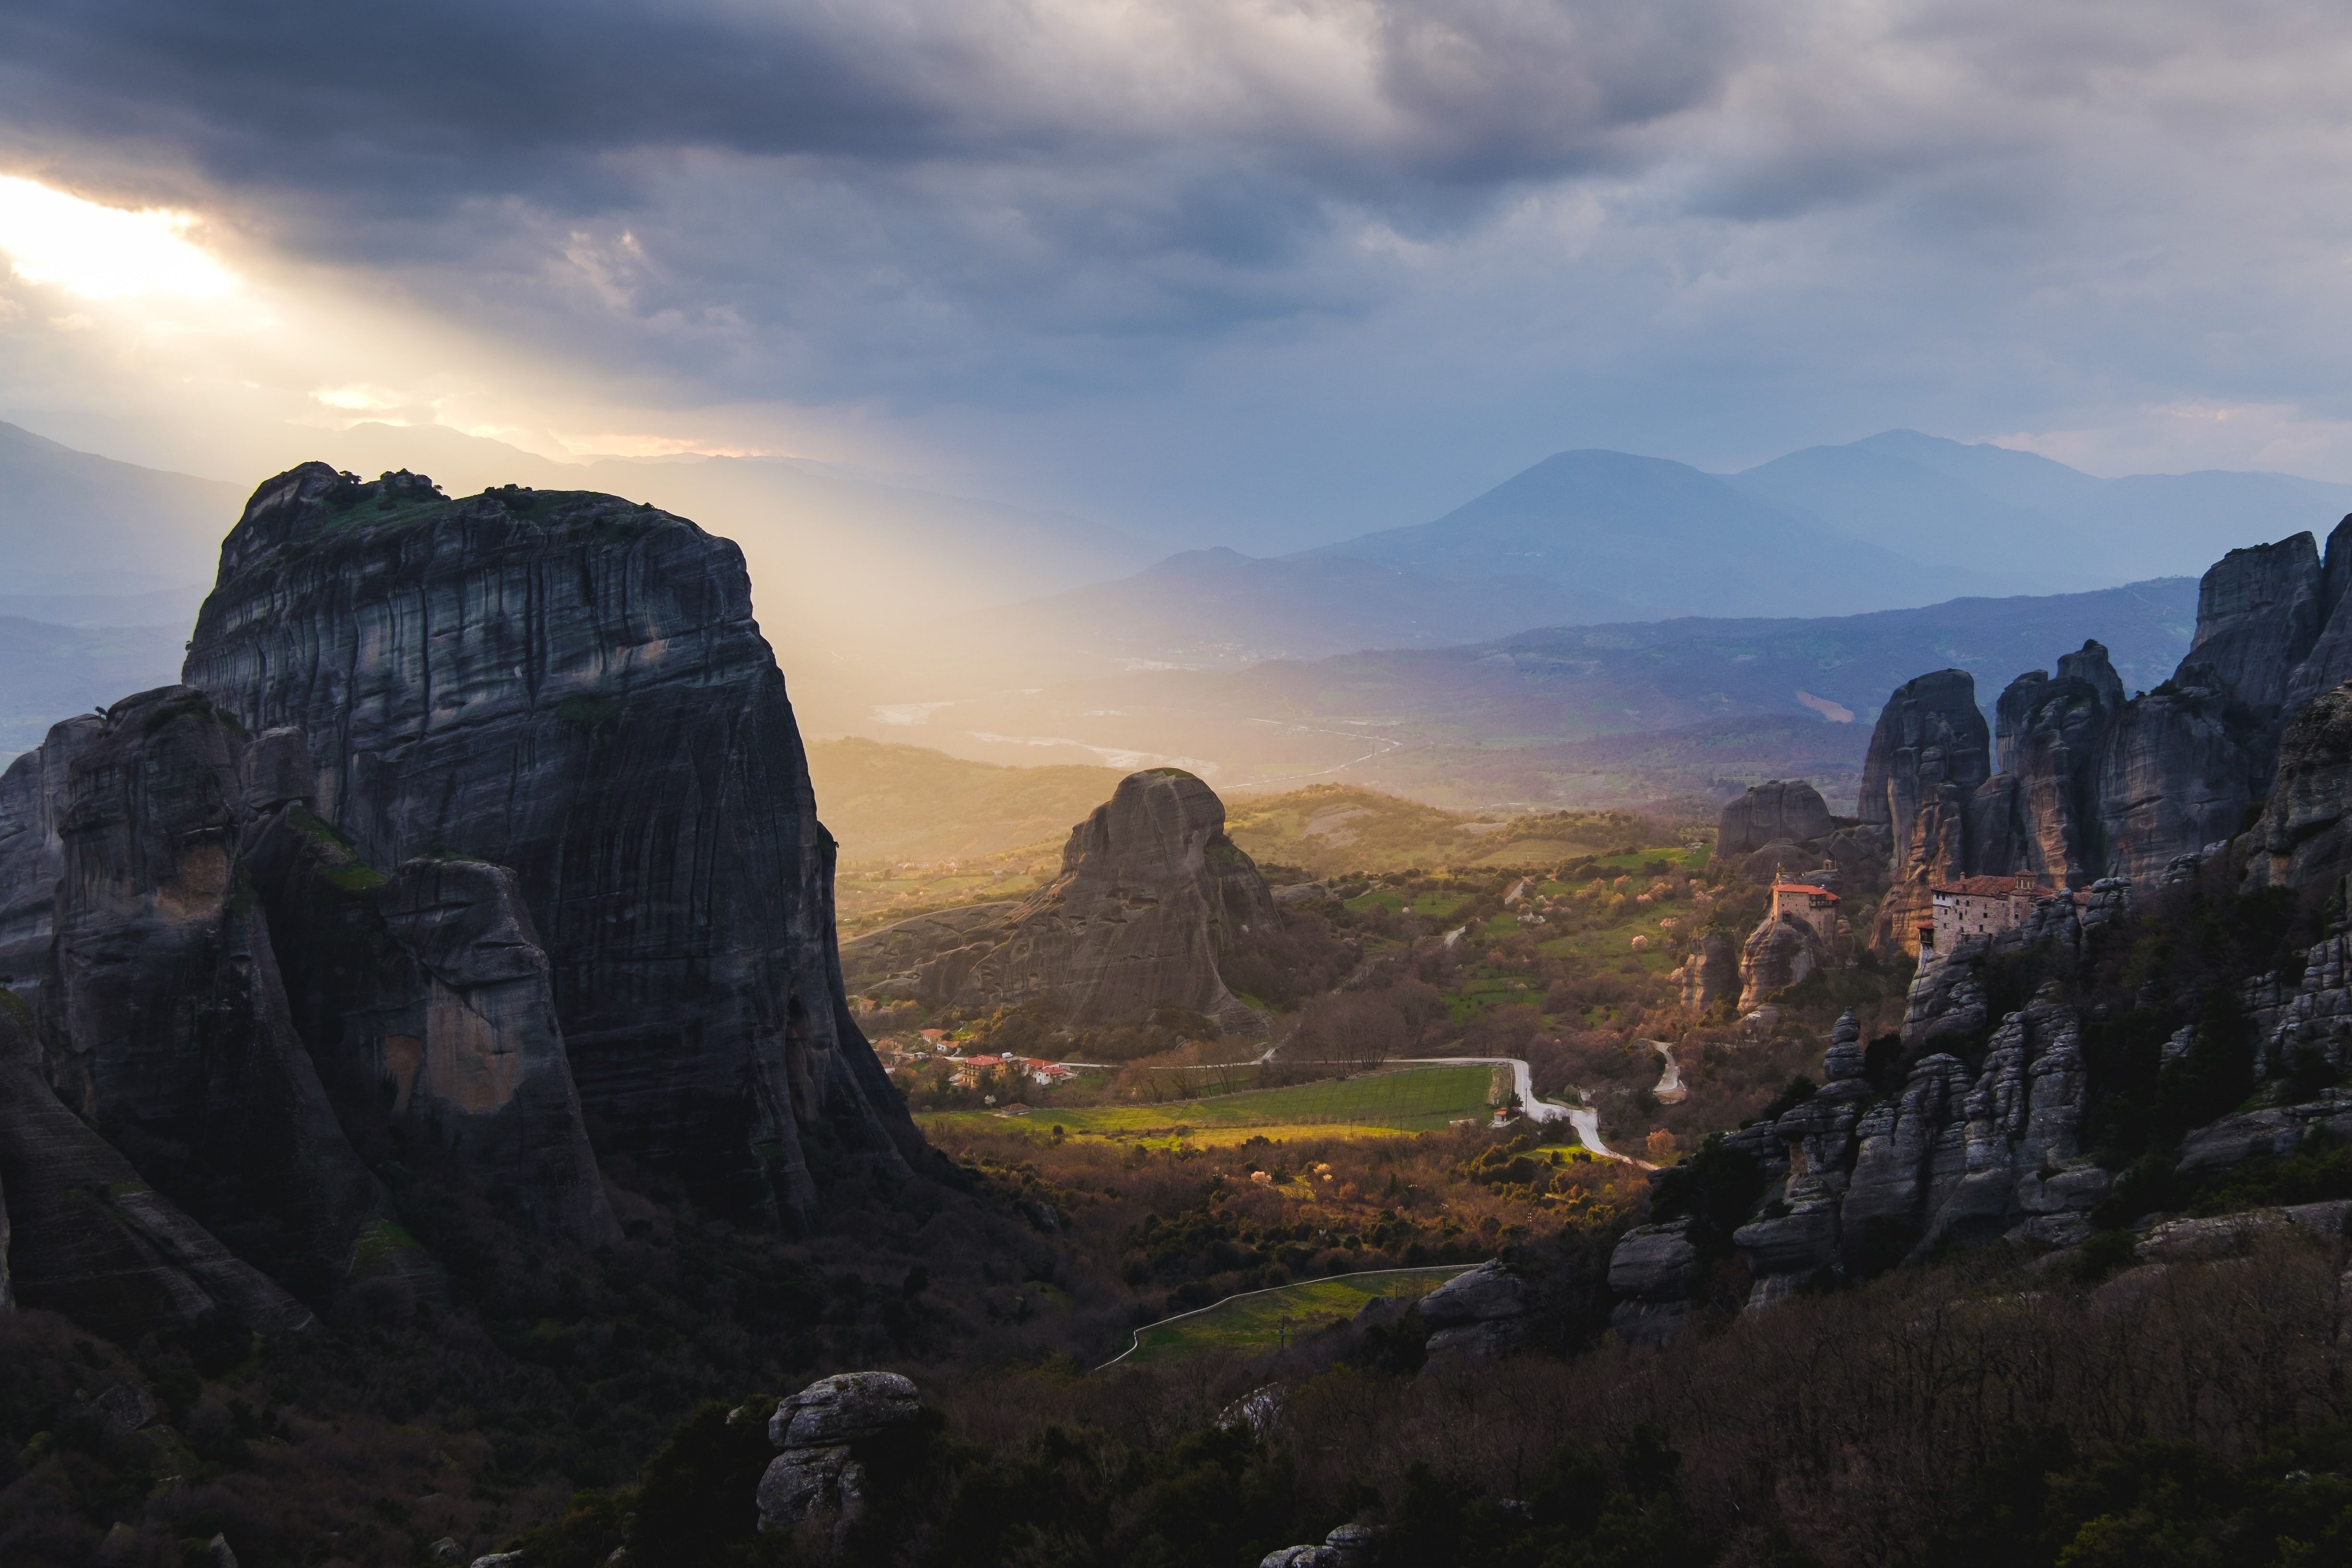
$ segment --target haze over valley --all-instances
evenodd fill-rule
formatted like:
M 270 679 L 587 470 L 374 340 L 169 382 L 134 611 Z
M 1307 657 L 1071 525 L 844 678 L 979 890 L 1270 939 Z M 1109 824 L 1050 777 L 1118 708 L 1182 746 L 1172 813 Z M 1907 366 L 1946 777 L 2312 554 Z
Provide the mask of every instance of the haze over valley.
M 2352 1568 L 2352 29 L 2337 6 L 1847 0 L 914 0 L 226 6 L 0 5 L 0 1568 Z

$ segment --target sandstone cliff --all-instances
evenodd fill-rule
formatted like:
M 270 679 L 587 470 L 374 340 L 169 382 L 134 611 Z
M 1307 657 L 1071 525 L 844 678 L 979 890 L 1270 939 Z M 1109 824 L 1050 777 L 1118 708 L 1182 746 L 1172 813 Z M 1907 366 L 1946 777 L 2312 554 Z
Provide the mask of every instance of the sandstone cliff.
M 1272 896 L 1250 858 L 1225 836 L 1223 803 L 1206 784 L 1183 770 L 1161 768 L 1129 775 L 1108 802 L 1071 831 L 1057 879 L 1024 901 L 919 918 L 862 937 L 845 947 L 843 964 L 865 986 L 902 989 L 930 1002 L 987 1005 L 1050 999 L 1071 1023 L 1101 1025 L 1141 1021 L 1155 1005 L 1171 1004 L 1211 1016 L 1232 1031 L 1262 1031 L 1264 1021 L 1226 990 L 1216 962 L 1253 930 L 1272 931 L 1279 920 Z

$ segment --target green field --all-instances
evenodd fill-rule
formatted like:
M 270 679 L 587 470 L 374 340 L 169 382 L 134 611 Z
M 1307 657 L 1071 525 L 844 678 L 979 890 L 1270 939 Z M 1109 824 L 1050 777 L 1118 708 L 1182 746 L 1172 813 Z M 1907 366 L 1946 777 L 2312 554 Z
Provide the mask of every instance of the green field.
M 1291 1285 L 1234 1297 L 1198 1311 L 1149 1325 L 1137 1331 L 1133 1348 L 1120 1364 L 1138 1364 L 1166 1361 L 1205 1349 L 1255 1352 L 1277 1350 L 1286 1342 L 1352 1318 L 1369 1300 L 1395 1294 L 1414 1300 L 1473 1266 L 1454 1265 L 1431 1268 L 1375 1271 Z
M 1492 1068 L 1482 1064 L 1399 1068 L 1345 1079 L 1204 1098 L 1092 1107 L 1040 1108 L 1013 1123 L 1042 1135 L 1059 1124 L 1070 1134 L 1213 1145 L 1236 1142 L 1254 1135 L 1369 1136 L 1439 1130 L 1460 1119 L 1485 1121 L 1491 1114 Z M 929 1129 L 950 1131 L 959 1125 L 1008 1125 L 993 1112 L 961 1110 L 929 1113 L 918 1118 Z

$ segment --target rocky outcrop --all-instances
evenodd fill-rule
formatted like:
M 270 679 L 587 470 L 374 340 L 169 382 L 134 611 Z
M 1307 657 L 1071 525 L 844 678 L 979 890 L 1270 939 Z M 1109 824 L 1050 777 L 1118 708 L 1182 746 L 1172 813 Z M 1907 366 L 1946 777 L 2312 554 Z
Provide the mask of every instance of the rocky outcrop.
M 1322 1543 L 1283 1547 L 1264 1556 L 1258 1568 L 1370 1568 L 1380 1560 L 1380 1538 L 1377 1527 L 1347 1522 L 1330 1531 Z
M 1432 1357 L 1456 1353 L 1473 1360 L 1492 1360 L 1519 1348 L 1525 1342 L 1531 1303 L 1528 1284 L 1499 1261 L 1491 1261 L 1449 1280 L 1421 1299 L 1418 1310 L 1423 1320 L 1433 1331 L 1426 1348 Z
M 306 736 L 309 792 L 318 818 L 369 868 L 450 858 L 507 868 L 537 939 L 583 1112 L 613 1151 L 674 1174 L 706 1203 L 801 1220 L 819 1204 L 813 1148 L 836 1162 L 929 1163 L 929 1153 L 848 1013 L 835 957 L 830 898 L 834 845 L 817 822 L 803 752 L 780 672 L 753 620 L 740 551 L 683 519 L 606 495 L 506 490 L 453 501 L 408 474 L 360 485 L 311 463 L 264 484 L 223 546 L 220 579 L 200 616 L 184 674 L 252 733 L 289 727 Z
M 312 1315 L 277 1284 L 237 1258 L 145 1180 L 124 1157 L 63 1106 L 48 1087 L 23 1007 L 0 999 L 0 1197 L 6 1206 L 0 1226 L 6 1263 L 0 1274 L 18 1307 L 60 1311 L 89 1331 L 129 1341 L 152 1330 L 225 1310 L 262 1331 L 289 1331 L 310 1327 Z
M 1974 679 L 1966 670 L 1949 669 L 1916 678 L 1895 690 L 1882 711 L 1865 758 L 1857 811 L 1864 824 L 1882 829 L 1891 846 L 1888 889 L 1871 931 L 1873 947 L 1888 954 L 1916 951 L 1916 928 L 1930 910 L 1929 887 L 1968 873 L 1967 823 L 1970 797 L 1991 774 L 1990 733 L 1976 703 Z
M 2249 860 L 2252 885 L 2310 886 L 2352 870 L 2352 850 L 2340 842 L 2340 780 L 2352 742 L 2333 732 L 2348 722 L 2324 701 L 2352 670 L 2352 519 L 2332 532 L 2324 565 L 2309 534 L 2229 553 L 2200 582 L 2198 631 L 2175 676 L 2152 692 L 2127 700 L 2103 647 L 2095 641 L 2059 660 L 2056 678 L 2032 671 L 2012 682 L 1996 704 L 1995 763 L 1999 771 L 1969 784 L 1964 810 L 1953 811 L 1948 785 L 1931 791 L 1916 782 L 1929 739 L 1960 737 L 1954 754 L 1971 755 L 1954 670 L 1919 678 L 1891 698 L 1865 765 L 1861 811 L 1866 822 L 1887 824 L 1894 847 L 1891 891 L 1871 937 L 1883 955 L 1914 950 L 1927 885 L 1964 875 L 2032 874 L 2053 888 L 2079 888 L 2109 877 L 2152 882 L 2245 828 L 2248 810 L 2272 797 Z M 1945 773 L 1953 766 L 1940 752 L 1932 761 Z
M 1612 1330 L 1630 1343 L 1653 1345 L 1664 1343 L 1685 1325 L 1692 1311 L 1690 1295 L 1697 1281 L 1700 1261 L 1696 1247 L 1690 1238 L 1688 1219 L 1635 1227 L 1622 1237 L 1612 1253 L 1607 1276 L 1610 1289 L 1619 1300 L 1612 1313 Z
M 298 1026 L 334 1080 L 329 1085 L 348 1126 L 370 1125 L 454 1152 L 477 1179 L 498 1193 L 509 1216 L 539 1230 L 596 1246 L 618 1237 L 580 1106 L 552 990 L 551 964 L 509 869 L 457 858 L 414 861 L 381 877 L 298 803 L 257 835 L 243 864 L 278 930 Z
M 1696 1011 L 1703 1011 L 1721 1001 L 1737 999 L 1740 984 L 1740 955 L 1728 936 L 1711 929 L 1694 936 L 1683 965 L 1677 972 L 1682 1006 Z
M 908 1428 L 921 1415 L 920 1393 L 909 1380 L 892 1373 L 861 1372 L 829 1376 L 781 1401 L 768 1426 L 769 1438 L 781 1451 L 760 1480 L 756 1497 L 761 1531 L 805 1531 L 835 1553 L 867 1510 L 866 1470 L 859 1447 Z
M 2100 805 L 2100 767 L 2111 729 L 2124 703 L 2123 689 L 2103 646 L 2092 640 L 2059 660 L 2056 678 L 2039 670 L 2020 676 L 1997 701 L 1996 742 L 1998 774 L 1979 788 L 1973 804 L 1967 860 L 1976 874 L 2030 873 L 2053 887 L 2071 888 L 2089 880 L 2106 862 L 2106 847 Z
M 1743 943 L 1738 967 L 1743 984 L 1737 1005 L 1744 1012 L 1759 1005 L 1764 999 L 1798 984 L 1815 972 L 1829 967 L 1834 958 L 1831 945 L 1810 923 L 1786 913 L 1776 920 L 1768 914 Z
M 2079 1148 L 2089 1081 L 2074 1011 L 2048 986 L 2033 1003 L 2002 1020 L 1977 1072 L 1950 1054 L 1928 1053 L 1914 1062 L 1900 1090 L 1880 1098 L 1868 1080 L 1859 1026 L 1851 1012 L 1840 1020 L 1823 1060 L 1823 1088 L 1769 1123 L 1755 1125 L 1727 1140 L 1776 1184 L 1732 1239 L 1754 1280 L 1748 1305 L 1764 1308 L 1820 1281 L 1872 1273 L 1946 1245 L 1971 1245 L 2002 1237 L 2056 1245 L 2080 1240 L 2089 1228 L 2084 1215 L 2106 1195 L 2110 1179 Z M 1612 1256 L 1610 1284 L 1620 1296 L 1621 1331 L 1672 1332 L 1686 1316 L 1687 1278 L 1697 1262 L 1685 1227 L 1661 1226 L 1630 1231 Z
M 2277 716 L 2285 703 L 2297 668 L 2320 637 L 2328 605 L 2323 602 L 2326 582 L 2317 545 L 2307 531 L 2271 544 L 2231 550 L 2200 581 L 2197 629 L 2176 681 L 2210 689 L 2267 719 Z
M 2184 1172 L 2232 1167 L 2252 1158 L 2293 1153 L 2305 1141 L 2324 1132 L 2340 1140 L 2352 1139 L 2352 1092 L 2337 1090 L 2317 1101 L 2267 1109 L 2225 1117 L 2189 1132 L 2182 1141 L 2179 1169 Z
M 2280 746 L 2273 786 L 2261 816 L 2247 835 L 2246 879 L 2249 889 L 2267 887 L 2304 888 L 2329 884 L 2352 873 L 2352 683 L 2321 691 L 2287 726 Z
M 1217 961 L 1253 930 L 1275 930 L 1279 920 L 1272 896 L 1250 858 L 1225 836 L 1223 805 L 1206 784 L 1181 769 L 1163 768 L 1130 774 L 1108 802 L 1071 831 L 1058 877 L 1024 901 L 984 918 L 971 910 L 955 920 L 930 916 L 882 930 L 846 944 L 844 966 L 862 977 L 887 972 L 898 978 L 883 983 L 936 1003 L 990 1005 L 1050 1000 L 1074 1024 L 1139 1022 L 1155 1005 L 1171 1005 L 1211 1016 L 1231 1031 L 1261 1032 L 1264 1020 L 1231 994 L 1218 973 Z
M 1722 807 L 1714 855 L 1721 861 L 1738 860 L 1778 840 L 1801 845 L 1826 837 L 1835 827 L 1827 805 L 1816 788 L 1807 781 L 1771 781 L 1752 786 Z

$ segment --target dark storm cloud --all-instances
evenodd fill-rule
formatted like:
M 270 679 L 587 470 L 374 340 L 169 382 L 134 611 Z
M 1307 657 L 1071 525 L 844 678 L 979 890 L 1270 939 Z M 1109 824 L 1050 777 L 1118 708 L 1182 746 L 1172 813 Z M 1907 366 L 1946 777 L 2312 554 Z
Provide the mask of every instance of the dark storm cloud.
M 566 204 L 604 186 L 610 155 L 681 147 L 889 163 L 1047 157 L 1110 162 L 1177 137 L 1225 146 L 1245 160 L 1296 167 L 1360 189 L 1552 174 L 1605 155 L 1615 132 L 1706 100 L 1737 56 L 1729 0 L 1672 0 L 1637 7 L 1603 0 L 1384 0 L 1271 8 L 1242 4 L 1130 8 L 1001 0 L 885 0 L 865 5 L 413 0 L 401 5 L 257 4 L 194 6 L 167 0 L 99 0 L 96 4 L 0 5 L 8 118 L 22 134 L 179 148 L 213 177 L 301 188 L 320 196 L 409 199 L 510 193 Z

